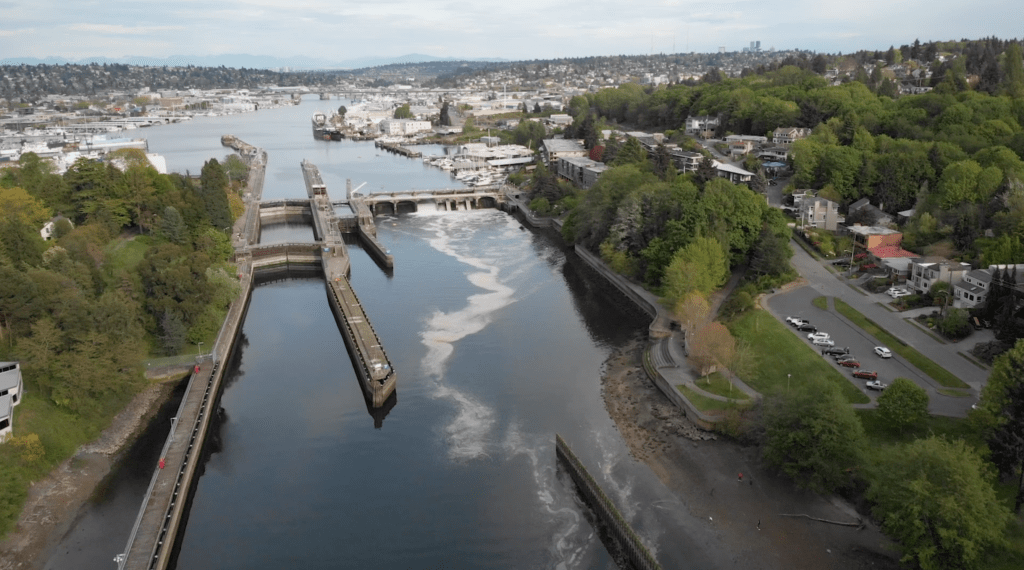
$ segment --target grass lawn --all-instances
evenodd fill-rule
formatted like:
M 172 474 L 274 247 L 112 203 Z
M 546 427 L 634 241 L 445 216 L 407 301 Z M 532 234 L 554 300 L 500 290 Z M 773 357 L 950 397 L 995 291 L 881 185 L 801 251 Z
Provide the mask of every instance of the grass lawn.
M 936 390 L 941 394 L 952 397 L 969 397 L 970 393 L 952 389 L 946 388 L 941 388 Z
M 105 249 L 108 261 L 104 264 L 109 270 L 111 275 L 116 275 L 120 270 L 133 271 L 140 262 L 151 245 L 151 240 L 149 236 L 135 236 L 131 238 L 115 240 L 109 243 Z
M 812 305 L 822 310 L 828 310 L 827 302 L 827 298 L 824 296 L 819 296 L 812 300 Z
M 813 378 L 821 379 L 836 385 L 850 403 L 867 403 L 871 400 L 819 354 L 781 323 L 764 310 L 750 310 L 726 324 L 734 337 L 745 340 L 749 345 L 756 363 L 751 374 L 739 376 L 750 386 L 762 394 L 769 394 L 776 391 L 785 391 L 790 384 L 794 387 L 800 386 L 806 379 Z
M 677 387 L 693 405 L 703 412 L 707 412 L 724 411 L 734 409 L 745 409 L 748 404 L 742 404 L 717 400 L 710 398 L 698 393 L 684 385 L 678 385 Z
M 968 386 L 958 378 L 913 348 L 906 345 L 901 341 L 837 297 L 834 302 L 837 311 L 874 337 L 882 344 L 887 346 L 894 352 L 898 353 L 920 370 L 938 382 L 943 386 L 955 388 L 968 388 Z
M 700 389 L 720 396 L 743 400 L 748 399 L 747 394 L 740 390 L 733 387 L 731 383 L 725 376 L 718 372 L 715 372 L 707 376 L 698 379 L 694 382 Z

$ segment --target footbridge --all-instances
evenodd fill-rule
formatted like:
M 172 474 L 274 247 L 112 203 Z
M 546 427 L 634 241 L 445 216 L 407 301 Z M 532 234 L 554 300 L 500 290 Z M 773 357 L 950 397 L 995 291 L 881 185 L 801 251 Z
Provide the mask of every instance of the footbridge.
M 351 196 L 348 203 L 353 206 L 358 202 L 364 203 L 373 215 L 393 215 L 418 211 L 423 204 L 430 204 L 434 210 L 449 211 L 495 208 L 501 208 L 506 199 L 502 185 L 492 185 L 469 188 L 454 188 L 431 190 L 419 190 Z
M 225 143 L 237 148 L 250 166 L 249 193 L 246 198 L 246 213 L 234 223 L 233 241 L 241 288 L 240 294 L 230 305 L 226 319 L 209 354 L 198 357 L 152 478 L 124 550 L 113 558 L 119 570 L 164 570 L 172 564 L 174 545 L 185 523 L 187 508 L 197 473 L 201 471 L 202 450 L 211 419 L 215 414 L 226 363 L 237 339 L 248 305 L 256 273 L 291 264 L 318 266 L 324 274 L 328 298 L 349 353 L 375 427 L 381 427 L 384 417 L 397 403 L 396 374 L 348 279 L 350 263 L 330 198 L 321 182 L 317 185 L 319 174 L 307 180 L 307 186 L 315 190 L 308 200 L 261 201 L 267 154 L 232 137 Z M 317 239 L 316 243 L 291 243 L 258 245 L 260 221 L 293 218 L 312 219 Z M 302 171 L 307 174 L 306 161 Z

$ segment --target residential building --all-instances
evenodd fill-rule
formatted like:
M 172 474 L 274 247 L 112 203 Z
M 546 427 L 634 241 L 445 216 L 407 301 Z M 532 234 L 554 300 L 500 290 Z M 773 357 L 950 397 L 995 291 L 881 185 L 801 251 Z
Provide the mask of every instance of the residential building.
M 992 288 L 992 282 L 1005 270 L 1024 276 L 1024 263 L 1015 265 L 991 265 L 985 269 L 977 269 L 966 272 L 961 280 L 953 284 L 953 306 L 957 308 L 972 308 L 983 304 Z
M 971 270 L 970 264 L 961 262 L 952 261 L 942 257 L 932 256 L 918 259 L 911 262 L 910 274 L 907 284 L 919 293 L 924 293 L 930 290 L 931 286 L 938 282 L 948 282 L 951 286 L 955 282 L 962 280 L 964 275 Z
M 582 140 L 564 139 L 543 139 L 541 149 L 541 156 L 546 165 L 551 165 L 556 163 L 559 158 L 566 157 L 586 157 L 588 153 L 587 149 L 583 145 Z
M 732 183 L 743 183 L 750 182 L 754 175 L 755 174 L 739 167 L 728 164 L 712 161 L 717 174 L 720 177 L 729 179 Z
M 789 145 L 797 140 L 805 138 L 811 134 L 811 129 L 795 127 L 779 127 L 774 130 L 772 134 L 772 143 L 780 145 Z
M 594 185 L 600 176 L 608 167 L 603 163 L 594 161 L 584 157 L 560 157 L 557 162 L 557 169 L 558 175 L 572 182 L 583 189 L 588 189 Z
M 800 211 L 802 222 L 807 226 L 825 229 L 829 231 L 837 231 L 839 220 L 838 203 L 819 197 L 814 198 L 806 199 L 801 202 Z
M 897 281 L 904 281 L 910 276 L 910 268 L 913 260 L 920 257 L 918 254 L 905 250 L 899 245 L 894 246 L 890 245 L 881 245 L 867 250 L 873 262 L 880 266 L 885 268 L 890 277 Z
M 720 122 L 717 116 L 705 116 L 696 117 L 688 116 L 685 122 L 685 131 L 687 135 L 696 136 L 702 138 L 710 138 L 714 136 L 714 132 L 719 126 Z
M 854 224 L 845 228 L 853 236 L 856 246 L 864 250 L 870 250 L 882 246 L 900 246 L 902 242 L 902 233 L 887 227 L 871 226 L 867 226 L 859 224 Z
M 705 157 L 701 154 L 696 152 L 683 151 L 677 147 L 669 150 L 670 154 L 674 161 L 678 169 L 681 173 L 692 172 L 696 172 L 699 165 Z
M 847 218 L 852 221 L 855 220 L 863 224 L 874 226 L 889 226 L 893 224 L 893 218 L 888 214 L 879 208 L 869 203 L 869 198 L 863 198 L 852 203 L 848 208 Z
M 23 385 L 19 362 L 0 362 L 0 442 L 4 441 L 13 433 L 13 410 L 21 401 L 23 394 Z
M 784 162 L 789 158 L 790 149 L 786 147 L 770 147 L 768 148 L 760 148 L 757 155 L 761 160 L 777 161 Z

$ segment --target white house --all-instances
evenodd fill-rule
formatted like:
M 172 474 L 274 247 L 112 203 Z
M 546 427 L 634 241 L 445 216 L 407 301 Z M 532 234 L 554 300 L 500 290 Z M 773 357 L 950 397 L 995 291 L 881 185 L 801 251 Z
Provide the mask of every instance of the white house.
M 953 285 L 954 307 L 959 308 L 973 308 L 984 303 L 992 287 L 992 282 L 996 273 L 1007 269 L 1020 275 L 1024 275 L 1024 264 L 1016 265 L 992 265 L 985 269 L 978 269 L 969 271 L 964 274 L 962 280 Z
M 5 441 L 13 432 L 13 409 L 20 403 L 23 393 L 23 387 L 20 366 L 18 362 L 0 362 L 0 442 Z

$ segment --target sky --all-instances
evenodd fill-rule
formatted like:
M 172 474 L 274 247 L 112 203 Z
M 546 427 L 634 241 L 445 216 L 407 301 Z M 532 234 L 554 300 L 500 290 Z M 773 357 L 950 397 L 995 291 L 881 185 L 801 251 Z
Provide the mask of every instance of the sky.
M 148 56 L 153 57 L 246 54 L 285 57 L 299 56 L 339 61 L 370 56 L 394 57 L 412 53 L 459 59 L 492 58 L 521 60 L 602 55 L 697 52 L 737 51 L 759 40 L 763 49 L 804 49 L 835 54 L 933 40 L 1024 37 L 1024 7 L 1019 0 L 799 0 L 509 0 L 330 0 L 133 0 L 129 2 L 106 0 L 0 0 L 0 59 L 12 57 L 62 58 Z

